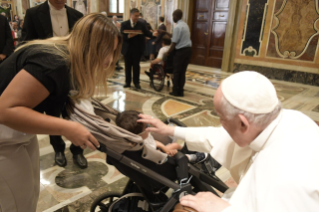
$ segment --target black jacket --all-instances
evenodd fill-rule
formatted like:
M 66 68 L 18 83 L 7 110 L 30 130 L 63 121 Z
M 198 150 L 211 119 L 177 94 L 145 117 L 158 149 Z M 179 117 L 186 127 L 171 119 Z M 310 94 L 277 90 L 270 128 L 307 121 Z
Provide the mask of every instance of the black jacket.
M 166 33 L 159 33 L 159 34 L 156 39 L 155 42 L 155 46 L 156 52 L 158 52 L 162 46 L 162 39 L 165 34 Z M 161 30 L 165 31 L 167 30 L 165 25 L 163 24 L 161 25 L 160 25 L 158 29 Z
M 131 23 L 129 19 L 128 21 L 122 22 L 121 27 L 121 31 L 123 38 L 122 54 L 125 55 L 127 54 L 129 49 L 134 49 L 134 53 L 139 54 L 143 54 L 145 45 L 145 36 L 150 38 L 152 37 L 152 33 L 148 30 L 147 29 L 144 23 L 138 21 L 133 29 L 131 26 Z M 129 39 L 127 34 L 124 33 L 125 30 L 142 30 L 143 34 L 135 36 L 135 37 Z
M 44 39 L 48 38 L 53 37 L 53 32 L 50 13 L 50 9 L 47 1 L 42 4 L 38 6 L 31 8 L 26 11 L 22 33 L 22 41 L 28 41 L 36 39 Z M 83 17 L 83 14 L 72 8 L 67 6 L 65 6 L 67 11 L 68 21 L 70 32 L 76 22 L 82 17 Z
M 14 50 L 14 43 L 12 35 L 11 29 L 7 20 L 7 18 L 1 15 L 0 16 L 0 54 L 4 54 L 8 57 Z

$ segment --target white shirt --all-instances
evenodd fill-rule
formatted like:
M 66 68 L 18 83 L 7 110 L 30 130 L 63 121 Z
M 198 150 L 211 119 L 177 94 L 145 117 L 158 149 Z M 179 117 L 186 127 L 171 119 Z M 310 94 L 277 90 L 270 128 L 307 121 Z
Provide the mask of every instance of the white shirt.
M 52 5 L 51 5 L 49 1 L 48 2 L 50 9 L 50 13 L 52 26 L 53 32 L 53 36 L 65 36 L 69 34 L 69 28 L 68 21 L 67 12 L 65 7 L 60 10 L 58 10 Z
M 143 140 L 144 142 L 144 144 L 148 145 L 154 149 L 156 149 L 157 148 L 155 139 L 154 138 L 151 134 L 152 133 L 148 133 L 148 137 Z
M 311 119 L 300 112 L 284 109 L 276 119 L 247 147 L 241 148 L 233 141 L 224 128 L 207 127 L 191 128 L 175 127 L 175 136 L 181 139 L 185 139 L 190 150 L 210 152 L 212 156 L 230 171 L 233 177 L 239 184 L 229 201 L 231 205 L 222 212 L 299 212 L 303 211 L 312 212 L 319 212 L 319 128 Z
M 136 25 L 137 24 L 133 22 L 131 18 L 130 20 L 131 26 L 133 29 Z
M 164 60 L 163 59 L 164 55 L 169 51 L 170 47 L 171 46 L 165 46 L 163 47 L 159 50 L 159 52 L 157 58 L 158 59 Z M 164 63 L 162 62 L 158 63 L 160 64 Z

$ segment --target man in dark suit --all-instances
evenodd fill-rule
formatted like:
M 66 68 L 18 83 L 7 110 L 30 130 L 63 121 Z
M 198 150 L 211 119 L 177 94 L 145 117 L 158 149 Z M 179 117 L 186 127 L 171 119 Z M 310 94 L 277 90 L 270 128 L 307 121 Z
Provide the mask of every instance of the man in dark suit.
M 122 54 L 124 55 L 125 63 L 125 69 L 126 83 L 123 88 L 131 87 L 131 69 L 133 66 L 133 82 L 136 88 L 141 89 L 139 80 L 140 72 L 140 59 L 143 53 L 145 44 L 145 36 L 152 37 L 153 35 L 148 29 L 147 31 L 146 25 L 139 21 L 138 21 L 140 13 L 138 9 L 134 8 L 130 12 L 130 20 L 125 21 L 121 25 L 121 34 L 122 32 L 124 43 L 123 41 Z M 130 33 L 126 33 L 125 30 L 138 30 L 143 34 Z
M 66 0 L 48 0 L 42 4 L 33 8 L 27 10 L 24 22 L 22 33 L 22 41 L 28 41 L 36 39 L 44 39 L 49 38 L 55 36 L 65 36 L 69 34 L 72 29 L 74 25 L 83 15 L 83 14 L 72 8 L 65 5 Z M 67 165 L 67 161 L 64 152 L 65 148 L 65 144 L 61 136 L 50 136 L 50 142 L 54 149 L 55 153 L 55 160 L 56 164 L 62 167 Z M 87 160 L 83 155 L 83 151 L 80 147 L 74 146 L 73 144 L 69 147 L 73 155 L 74 162 L 81 168 L 87 168 Z M 46 114 L 51 116 L 60 117 L 61 111 L 57 110 L 47 111 L 46 110 Z
M 165 20 L 163 16 L 159 17 L 159 22 L 158 31 L 159 33 L 157 37 L 153 43 L 153 44 L 155 47 L 155 58 L 156 58 L 158 53 L 160 49 L 161 47 L 162 49 L 162 41 L 163 37 L 166 33 L 165 34 L 166 30 L 167 30 L 165 25 L 164 24 L 164 20 Z
M 22 34 L 22 41 L 28 41 L 36 39 L 44 39 L 49 38 L 55 36 L 64 36 L 68 34 L 71 30 L 74 25 L 83 15 L 83 14 L 72 8 L 65 5 L 66 0 L 49 0 L 38 6 L 28 9 L 25 16 Z M 60 24 L 55 17 L 59 17 L 60 20 L 63 20 Z M 63 21 L 66 20 L 66 22 Z
M 8 22 L 6 17 L 2 15 L 0 15 L 0 65 L 4 59 L 5 59 L 13 52 L 14 48 L 14 43 L 12 35 L 11 29 Z

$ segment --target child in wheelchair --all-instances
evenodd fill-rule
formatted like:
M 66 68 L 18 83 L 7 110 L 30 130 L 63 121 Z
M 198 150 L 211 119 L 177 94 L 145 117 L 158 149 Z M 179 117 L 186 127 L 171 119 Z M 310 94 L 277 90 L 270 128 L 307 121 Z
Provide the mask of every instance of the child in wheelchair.
M 116 118 L 116 125 L 128 131 L 141 136 L 144 141 L 144 144 L 148 145 L 155 149 L 158 149 L 167 154 L 170 156 L 174 156 L 177 152 L 177 151 L 182 149 L 181 145 L 177 143 L 172 143 L 165 145 L 164 144 L 160 142 L 155 140 L 153 136 L 148 132 L 144 130 L 148 127 L 146 124 L 137 122 L 138 118 L 139 119 L 138 115 L 141 114 L 137 111 L 132 110 L 128 110 L 118 114 Z M 187 157 L 189 161 L 190 162 L 194 164 L 200 163 L 206 160 L 209 154 L 205 153 L 201 153 L 197 152 L 198 153 L 190 154 L 186 154 Z
M 162 44 L 162 48 L 160 49 L 156 59 L 151 62 L 150 65 L 150 71 L 145 71 L 145 74 L 149 76 L 152 82 L 153 80 L 154 70 L 154 66 L 157 65 L 162 66 L 166 74 L 166 76 L 168 80 L 168 87 L 170 83 L 170 80 L 169 82 L 170 76 L 166 73 L 170 73 L 172 71 L 168 70 L 173 68 L 168 68 L 171 66 L 170 61 L 167 60 L 171 59 L 166 57 L 166 53 L 169 51 L 171 43 L 171 39 L 169 36 L 165 35 L 166 36 L 163 36 Z

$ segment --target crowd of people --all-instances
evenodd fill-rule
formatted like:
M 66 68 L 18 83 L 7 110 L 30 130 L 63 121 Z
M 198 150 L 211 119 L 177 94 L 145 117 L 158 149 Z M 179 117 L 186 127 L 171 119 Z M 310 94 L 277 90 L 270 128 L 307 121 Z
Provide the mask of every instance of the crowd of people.
M 17 15 L 10 24 L 5 16 L 0 16 L 0 210 L 4 212 L 36 211 L 40 188 L 39 148 L 36 134 L 48 134 L 55 153 L 55 163 L 62 167 L 67 165 L 65 154 L 65 144 L 61 136 L 64 136 L 73 143 L 70 148 L 75 163 L 81 168 L 85 168 L 89 165 L 82 151 L 88 147 L 95 151 L 101 145 L 86 127 L 80 124 L 60 118 L 62 110 L 70 99 L 77 101 L 92 98 L 96 85 L 104 84 L 115 70 L 121 70 L 119 59 L 122 53 L 125 64 L 125 88 L 131 87 L 132 80 L 136 89 L 140 89 L 140 62 L 148 51 L 152 55 L 151 69 L 154 64 L 162 64 L 165 56 L 173 58 L 173 89 L 170 95 L 184 97 L 185 74 L 192 54 L 192 44 L 189 27 L 183 20 L 183 13 L 179 8 L 172 14 L 175 25 L 172 34 L 166 31 L 164 16 L 160 17 L 158 29 L 152 29 L 137 8 L 130 9 L 130 19 L 119 24 L 116 16 L 108 18 L 106 13 L 85 15 L 66 5 L 66 1 L 49 0 L 38 6 L 27 10 L 23 21 Z M 118 115 L 118 125 L 142 137 L 145 141 L 171 155 L 175 154 L 181 147 L 177 145 L 165 146 L 150 136 L 149 131 L 185 140 L 189 149 L 203 153 L 188 156 L 189 161 L 196 162 L 203 160 L 208 153 L 229 170 L 238 185 L 237 189 L 227 191 L 224 198 L 230 197 L 227 202 L 211 193 L 199 193 L 195 196 L 188 195 L 180 199 L 181 204 L 195 209 L 200 212 L 226 212 L 287 211 L 291 212 L 308 211 L 317 211 L 319 207 L 319 173 L 316 169 L 319 164 L 319 128 L 314 122 L 301 113 L 283 109 L 272 84 L 265 76 L 252 71 L 247 71 L 232 75 L 224 80 L 214 96 L 214 107 L 221 120 L 222 127 L 185 128 L 169 126 L 154 118 L 134 111 Z M 134 129 L 130 130 L 126 123 L 134 124 Z M 145 127 L 150 123 L 153 127 Z

